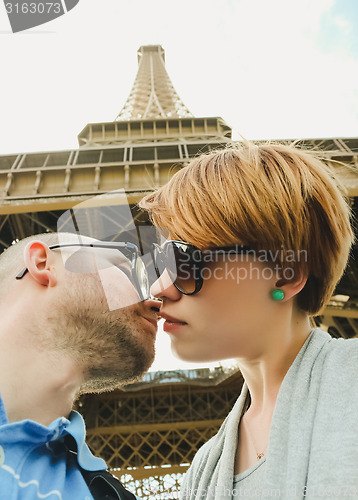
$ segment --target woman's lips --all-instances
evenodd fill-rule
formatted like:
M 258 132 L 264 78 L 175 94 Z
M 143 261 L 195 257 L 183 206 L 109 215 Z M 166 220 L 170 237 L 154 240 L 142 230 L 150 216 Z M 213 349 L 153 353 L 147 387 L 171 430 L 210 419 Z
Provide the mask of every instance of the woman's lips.
M 170 322 L 172 323 L 176 323 L 187 324 L 187 323 L 181 320 L 167 314 L 163 312 L 160 312 L 159 314 L 161 318 L 165 319 L 165 320 Z
M 169 316 L 166 314 L 161 313 L 160 315 L 165 321 L 162 329 L 168 333 L 172 333 L 176 331 L 180 328 L 186 325 L 187 325 L 187 323 L 173 317 Z

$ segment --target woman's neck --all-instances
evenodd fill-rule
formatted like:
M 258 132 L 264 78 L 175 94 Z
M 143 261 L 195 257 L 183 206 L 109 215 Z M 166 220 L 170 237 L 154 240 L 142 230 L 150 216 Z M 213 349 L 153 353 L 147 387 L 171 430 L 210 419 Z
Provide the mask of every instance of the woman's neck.
M 280 387 L 286 374 L 310 333 L 312 329 L 308 316 L 304 316 L 300 320 L 296 320 L 293 325 L 285 328 L 277 329 L 269 336 L 268 345 L 258 356 L 251 359 L 239 359 L 239 366 L 249 390 L 251 402 L 248 411 L 250 418 L 264 420 L 271 419 Z

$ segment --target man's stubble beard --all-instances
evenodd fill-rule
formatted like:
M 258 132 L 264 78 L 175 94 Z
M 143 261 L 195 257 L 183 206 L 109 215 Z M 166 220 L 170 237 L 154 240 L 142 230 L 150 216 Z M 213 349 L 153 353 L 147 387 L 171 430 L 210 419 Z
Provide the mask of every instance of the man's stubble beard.
M 50 314 L 46 315 L 45 323 L 47 332 L 47 346 L 58 351 L 65 352 L 84 368 L 85 381 L 80 390 L 80 394 L 85 393 L 97 393 L 112 390 L 140 379 L 153 363 L 155 354 L 153 333 L 144 329 L 141 317 L 143 304 L 137 304 L 113 311 L 109 311 L 106 299 L 98 275 L 75 275 L 70 272 L 67 289 Z

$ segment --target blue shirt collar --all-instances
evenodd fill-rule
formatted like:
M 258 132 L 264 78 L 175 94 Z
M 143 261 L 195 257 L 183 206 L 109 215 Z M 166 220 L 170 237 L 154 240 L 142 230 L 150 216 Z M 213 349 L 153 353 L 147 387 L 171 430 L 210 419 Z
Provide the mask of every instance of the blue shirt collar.
M 94 456 L 89 449 L 85 441 L 86 433 L 85 424 L 82 416 L 76 411 L 72 411 L 67 421 L 70 425 L 66 426 L 64 429 L 64 433 L 68 433 L 75 439 L 77 446 L 77 457 L 79 465 L 84 469 L 89 471 L 104 470 L 108 469 L 104 460 Z
M 68 418 L 62 417 L 55 419 L 49 426 L 45 426 L 37 422 L 30 420 L 24 420 L 17 422 L 9 423 L 3 401 L 0 394 L 0 424 L 1 442 L 9 444 L 22 442 L 33 446 L 37 444 L 41 446 L 46 443 L 58 441 L 67 435 L 71 435 L 74 439 L 77 445 L 77 459 L 80 466 L 84 469 L 89 471 L 106 470 L 107 468 L 105 461 L 100 458 L 94 456 L 89 449 L 85 441 L 86 432 L 85 423 L 82 416 L 77 411 L 71 411 Z

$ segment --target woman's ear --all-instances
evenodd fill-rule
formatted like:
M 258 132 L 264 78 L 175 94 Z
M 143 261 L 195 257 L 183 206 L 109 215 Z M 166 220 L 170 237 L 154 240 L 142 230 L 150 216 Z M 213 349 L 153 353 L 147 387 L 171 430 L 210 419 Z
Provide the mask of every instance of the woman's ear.
M 51 251 L 45 243 L 35 240 L 28 243 L 24 250 L 24 258 L 25 264 L 32 278 L 40 284 L 46 286 L 55 286 L 57 282 L 53 256 Z
M 295 279 L 289 280 L 282 278 L 277 281 L 275 286 L 283 290 L 285 295 L 285 299 L 283 300 L 287 300 L 293 297 L 299 293 L 304 287 L 306 283 L 308 278 L 301 275 Z

